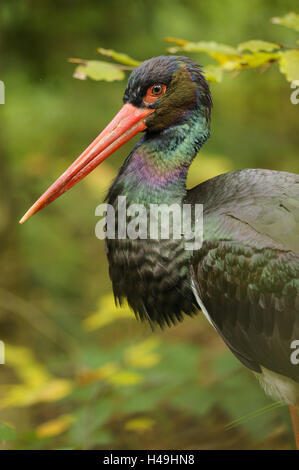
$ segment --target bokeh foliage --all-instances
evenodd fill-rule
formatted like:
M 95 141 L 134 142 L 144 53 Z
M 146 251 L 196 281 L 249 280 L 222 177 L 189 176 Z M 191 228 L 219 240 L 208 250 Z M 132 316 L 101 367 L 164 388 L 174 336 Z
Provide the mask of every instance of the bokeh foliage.
M 151 333 L 150 328 L 136 322 L 128 308 L 116 309 L 112 297 L 104 246 L 94 235 L 94 209 L 102 200 L 121 163 L 133 144 L 128 144 L 72 191 L 21 227 L 16 223 L 24 211 L 107 123 L 120 106 L 128 69 L 146 58 L 164 53 L 167 46 L 174 53 L 190 55 L 200 62 L 210 74 L 213 97 L 212 137 L 191 167 L 188 182 L 192 186 L 217 174 L 237 168 L 262 167 L 298 172 L 298 108 L 290 102 L 291 87 L 285 78 L 292 80 L 298 57 L 298 22 L 287 13 L 296 9 L 296 2 L 275 0 L 218 1 L 180 0 L 153 2 L 146 0 L 87 2 L 44 0 L 2 0 L 0 7 L 0 28 L 1 79 L 6 83 L 6 105 L 1 105 L 0 152 L 0 236 L 1 247 L 0 294 L 0 339 L 6 344 L 6 365 L 0 365 L 0 435 L 3 448 L 288 448 L 292 445 L 288 411 L 266 397 L 251 374 L 240 365 L 201 315 L 185 321 L 174 329 Z M 67 62 L 67 57 L 91 57 L 92 78 L 108 79 L 113 82 L 72 80 L 73 65 Z M 105 67 L 98 76 L 97 50 L 99 46 Z M 77 77 L 84 78 L 86 60 L 77 65 Z M 173 38 L 165 47 L 164 37 Z

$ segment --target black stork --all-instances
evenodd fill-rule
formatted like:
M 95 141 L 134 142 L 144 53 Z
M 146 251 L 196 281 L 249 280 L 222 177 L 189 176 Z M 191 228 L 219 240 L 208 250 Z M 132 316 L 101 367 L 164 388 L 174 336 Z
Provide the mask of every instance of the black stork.
M 85 176 L 122 145 L 138 133 L 144 131 L 143 136 L 126 159 L 108 193 L 107 202 L 116 208 L 118 196 L 126 196 L 128 204 L 139 203 L 147 207 L 151 204 L 203 204 L 203 242 L 200 250 L 185 250 L 184 238 L 152 239 L 106 239 L 110 275 L 116 300 L 121 301 L 125 297 L 138 318 L 161 326 L 183 320 L 184 314 L 192 315 L 199 307 L 238 359 L 254 373 L 268 395 L 289 404 L 296 441 L 299 447 L 299 360 L 292 361 L 293 346 L 299 348 L 299 176 L 292 173 L 259 169 L 248 169 L 221 174 L 189 190 L 186 189 L 186 178 L 191 162 L 210 135 L 210 117 L 212 102 L 209 87 L 198 65 L 189 58 L 173 56 L 160 56 L 145 61 L 131 73 L 124 96 L 124 105 L 107 127 L 26 213 L 20 222 L 24 221 L 62 194 Z

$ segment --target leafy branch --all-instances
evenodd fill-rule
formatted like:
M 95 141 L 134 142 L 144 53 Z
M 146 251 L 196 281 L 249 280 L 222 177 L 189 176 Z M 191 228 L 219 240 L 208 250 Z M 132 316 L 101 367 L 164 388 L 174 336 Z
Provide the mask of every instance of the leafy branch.
M 166 49 L 168 53 L 175 54 L 179 52 L 194 53 L 204 53 L 213 59 L 215 62 L 204 67 L 204 71 L 207 79 L 211 82 L 221 82 L 223 78 L 223 74 L 227 72 L 239 73 L 240 71 L 250 69 L 258 69 L 262 72 L 269 68 L 273 64 L 278 63 L 280 72 L 285 75 L 286 79 L 291 82 L 299 79 L 299 41 L 293 46 L 285 45 L 278 42 L 270 42 L 257 39 L 248 41 L 241 43 L 236 47 L 211 41 L 205 41 L 193 42 L 178 38 L 166 37 L 165 42 L 173 45 Z M 80 79 L 90 78 L 94 80 L 117 81 L 125 79 L 125 70 L 131 70 L 141 63 L 125 54 L 110 49 L 98 48 L 97 52 L 103 56 L 111 58 L 114 62 L 110 62 L 99 60 L 69 59 L 70 62 L 78 64 L 75 69 L 74 77 Z M 270 20 L 274 24 L 281 25 L 295 30 L 299 33 L 299 14 L 291 12 L 282 17 L 275 17 Z

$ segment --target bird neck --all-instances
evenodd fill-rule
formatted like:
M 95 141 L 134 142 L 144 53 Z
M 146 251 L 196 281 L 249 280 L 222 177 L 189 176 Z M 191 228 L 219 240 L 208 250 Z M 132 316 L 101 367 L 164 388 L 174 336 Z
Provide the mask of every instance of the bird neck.
M 126 196 L 128 203 L 157 204 L 162 203 L 181 203 L 186 193 L 186 180 L 189 167 L 193 159 L 210 135 L 209 124 L 200 108 L 191 113 L 189 119 L 182 123 L 167 129 L 158 134 L 147 133 L 138 143 L 123 165 L 109 192 L 108 199 L 113 199 L 119 195 Z
M 191 252 L 185 249 L 184 238 L 176 239 L 171 236 L 165 239 L 140 238 L 132 239 L 117 237 L 107 238 L 106 242 L 110 276 L 115 297 L 120 302 L 125 298 L 138 317 L 161 325 L 182 319 L 182 312 L 191 316 L 195 310 L 195 299 L 192 292 L 189 267 Z M 119 196 L 125 196 L 127 205 L 142 205 L 147 208 L 152 204 L 163 205 L 182 204 L 186 193 L 186 180 L 188 169 L 194 157 L 209 135 L 208 124 L 199 112 L 193 112 L 187 121 L 155 135 L 148 133 L 141 139 L 123 165 L 108 194 L 107 202 L 115 208 L 117 228 L 122 217 L 118 206 Z M 132 217 L 127 212 L 126 219 L 131 221 Z

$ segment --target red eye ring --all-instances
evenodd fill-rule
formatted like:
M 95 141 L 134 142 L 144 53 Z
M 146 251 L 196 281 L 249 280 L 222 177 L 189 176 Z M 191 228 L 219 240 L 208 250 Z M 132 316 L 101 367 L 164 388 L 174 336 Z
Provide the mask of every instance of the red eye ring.
M 161 83 L 157 83 L 155 84 L 150 86 L 147 91 L 143 101 L 144 101 L 145 104 L 151 104 L 153 103 L 166 92 L 166 85 Z

